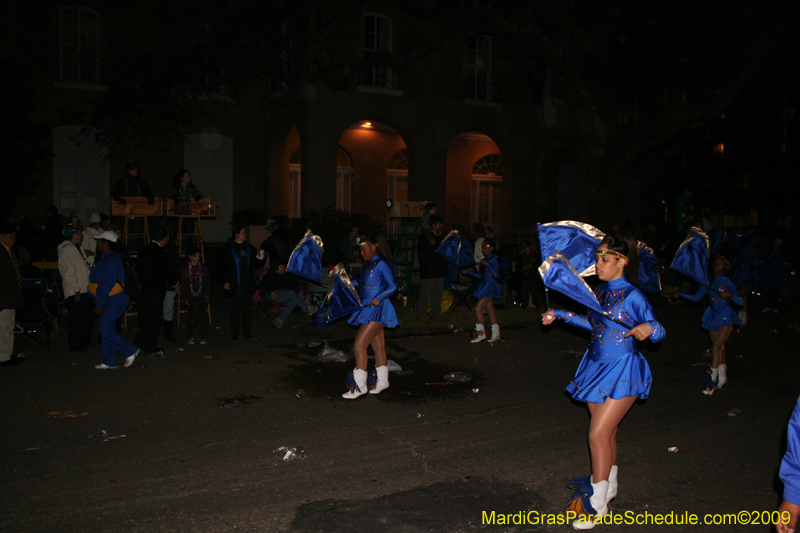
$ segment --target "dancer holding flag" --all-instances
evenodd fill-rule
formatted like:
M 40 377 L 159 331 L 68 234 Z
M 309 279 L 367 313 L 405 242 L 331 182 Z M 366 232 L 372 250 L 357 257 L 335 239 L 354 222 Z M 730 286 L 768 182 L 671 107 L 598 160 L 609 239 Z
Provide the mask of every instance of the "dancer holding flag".
M 384 335 L 384 327 L 395 327 L 399 325 L 396 312 L 388 298 L 397 291 L 392 267 L 388 260 L 391 256 L 384 238 L 378 235 L 371 235 L 360 239 L 359 248 L 364 264 L 357 279 L 352 281 L 352 285 L 357 288 L 362 303 L 364 307 L 354 313 L 347 323 L 359 327 L 354 344 L 356 367 L 352 374 L 352 380 L 348 378 L 349 391 L 343 394 L 344 399 L 354 399 L 366 393 L 368 376 L 366 371 L 368 360 L 367 347 L 372 346 L 374 354 L 377 377 L 375 387 L 371 387 L 370 394 L 377 394 L 389 387 L 387 360 Z
M 721 389 L 727 380 L 726 350 L 725 346 L 734 326 L 742 323 L 738 313 L 730 306 L 730 301 L 742 306 L 744 302 L 737 289 L 736 284 L 724 275 L 730 267 L 730 261 L 725 257 L 719 254 L 714 260 L 712 266 L 714 277 L 709 283 L 708 287 L 702 284 L 695 295 L 680 293 L 674 296 L 675 300 L 679 297 L 696 302 L 708 294 L 709 298 L 709 306 L 704 313 L 702 319 L 702 328 L 708 331 L 712 342 L 711 382 L 702 392 L 707 395 L 712 395 L 715 389 Z
M 608 510 L 608 503 L 616 496 L 618 488 L 617 433 L 619 425 L 636 400 L 648 397 L 652 379 L 648 364 L 638 349 L 637 342 L 649 339 L 658 343 L 666 336 L 644 294 L 635 286 L 638 278 L 638 249 L 636 241 L 628 236 L 605 235 L 596 251 L 595 271 L 603 283 L 595 291 L 601 313 L 591 307 L 587 317 L 551 308 L 542 315 L 543 324 L 548 325 L 559 319 L 575 326 L 592 332 L 591 343 L 567 389 L 575 399 L 587 403 L 591 418 L 588 438 L 590 447 L 592 476 L 570 480 L 567 486 L 576 491 L 566 510 L 576 512 L 579 517 L 573 523 L 574 529 L 591 529 Z M 582 282 L 573 268 L 578 281 L 571 286 L 579 287 Z

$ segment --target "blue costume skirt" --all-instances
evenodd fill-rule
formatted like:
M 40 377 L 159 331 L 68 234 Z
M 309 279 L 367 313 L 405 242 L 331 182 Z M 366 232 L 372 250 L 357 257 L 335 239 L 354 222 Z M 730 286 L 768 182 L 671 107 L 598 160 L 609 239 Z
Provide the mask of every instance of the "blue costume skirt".
M 715 330 L 721 327 L 732 325 L 738 325 L 743 324 L 737 313 L 730 306 L 726 306 L 723 310 L 715 312 L 711 307 L 707 308 L 702 317 L 702 328 L 706 330 Z
M 389 299 L 384 299 L 379 306 L 369 305 L 354 313 L 348 321 L 349 324 L 356 325 L 366 324 L 370 322 L 379 322 L 390 328 L 397 327 L 399 323 L 395 309 Z
M 643 399 L 648 397 L 652 381 L 652 377 L 649 366 L 645 358 L 640 353 L 630 353 L 614 358 L 606 358 L 600 361 L 593 360 L 587 351 L 580 364 L 575 376 L 566 388 L 576 400 L 595 403 L 605 403 L 606 398 L 618 399 L 633 396 Z
M 500 298 L 502 294 L 498 284 L 494 279 L 482 281 L 478 288 L 474 291 L 474 296 L 476 299 L 491 298 Z

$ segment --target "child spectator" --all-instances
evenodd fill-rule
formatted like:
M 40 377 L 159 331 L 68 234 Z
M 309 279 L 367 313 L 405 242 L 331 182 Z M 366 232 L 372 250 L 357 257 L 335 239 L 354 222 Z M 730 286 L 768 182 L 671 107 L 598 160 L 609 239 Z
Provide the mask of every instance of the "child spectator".
M 187 333 L 189 337 L 188 344 L 194 344 L 194 332 L 197 327 L 199 331 L 200 344 L 207 344 L 208 332 L 208 319 L 206 315 L 207 305 L 210 294 L 210 273 L 206 265 L 200 261 L 200 252 L 196 246 L 191 246 L 187 252 L 187 260 L 181 271 L 181 295 L 188 308 Z

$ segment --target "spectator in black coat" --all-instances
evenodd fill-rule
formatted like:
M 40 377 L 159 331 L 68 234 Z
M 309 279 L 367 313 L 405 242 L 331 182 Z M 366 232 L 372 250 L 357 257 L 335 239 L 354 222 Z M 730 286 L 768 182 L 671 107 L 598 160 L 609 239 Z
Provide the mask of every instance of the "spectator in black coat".
M 219 280 L 229 301 L 230 313 L 231 337 L 234 341 L 238 339 L 240 324 L 245 339 L 249 339 L 252 334 L 252 318 L 251 313 L 252 299 L 255 292 L 255 270 L 265 265 L 265 251 L 257 249 L 247 241 L 247 231 L 244 225 L 236 224 L 233 227 L 233 235 L 222 251 L 218 272 Z
M 152 354 L 163 354 L 163 349 L 157 346 L 163 311 L 163 304 L 170 276 L 166 246 L 169 241 L 169 234 L 161 228 L 156 228 L 150 231 L 151 242 L 142 247 L 138 253 L 136 263 L 136 272 L 142 286 L 137 302 L 138 332 L 134 341 L 135 345 Z
M 427 307 L 430 302 L 431 308 L 430 317 L 437 321 L 441 314 L 441 304 L 444 280 L 448 272 L 448 263 L 436 250 L 444 237 L 442 217 L 432 214 L 429 219 L 429 230 L 423 230 L 419 236 L 417 246 L 420 268 L 420 294 L 417 312 L 418 318 L 424 322 L 428 321 Z

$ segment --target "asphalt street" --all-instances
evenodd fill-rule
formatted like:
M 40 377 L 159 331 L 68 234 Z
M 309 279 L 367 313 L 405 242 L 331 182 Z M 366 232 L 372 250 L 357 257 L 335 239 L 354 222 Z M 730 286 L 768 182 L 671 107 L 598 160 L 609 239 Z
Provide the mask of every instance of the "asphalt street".
M 503 345 L 470 344 L 469 330 L 454 334 L 448 323 L 469 328 L 473 319 L 464 307 L 444 314 L 444 321 L 421 325 L 410 308 L 398 308 L 402 326 L 387 334 L 388 357 L 404 370 L 391 373 L 389 390 L 348 402 L 340 398 L 352 362 L 320 361 L 324 343 L 351 356 L 355 329 L 342 322 L 326 329 L 315 328 L 298 312 L 279 330 L 256 313 L 255 339 L 230 343 L 223 301 L 214 299 L 212 336 L 207 346 L 187 345 L 183 331 L 162 357 L 140 357 L 131 368 L 98 372 L 99 346 L 86 353 L 66 352 L 66 335 L 53 334 L 50 352 L 30 342 L 21 349 L 27 356 L 21 366 L 1 370 L 0 531 L 355 532 L 509 532 L 568 531 L 570 526 L 535 523 L 544 515 L 558 516 L 570 494 L 564 482 L 590 473 L 587 441 L 588 412 L 564 392 L 589 340 L 585 334 L 563 324 L 543 329 L 537 311 L 513 309 L 498 312 Z M 749 325 L 733 335 L 728 346 L 729 384 L 712 396 L 704 396 L 697 387 L 709 338 L 699 326 L 704 305 L 668 304 L 660 305 L 667 336 L 662 345 L 642 344 L 654 376 L 651 397 L 636 404 L 619 430 L 620 490 L 610 509 L 625 519 L 641 520 L 648 515 L 708 515 L 739 514 L 737 520 L 763 521 L 779 504 L 781 489 L 776 473 L 785 447 L 786 424 L 799 394 L 797 309 L 792 307 L 777 315 L 754 312 Z M 771 531 L 770 525 L 623 525 L 599 525 L 595 531 Z M 467 373 L 469 381 L 452 383 L 451 372 Z

